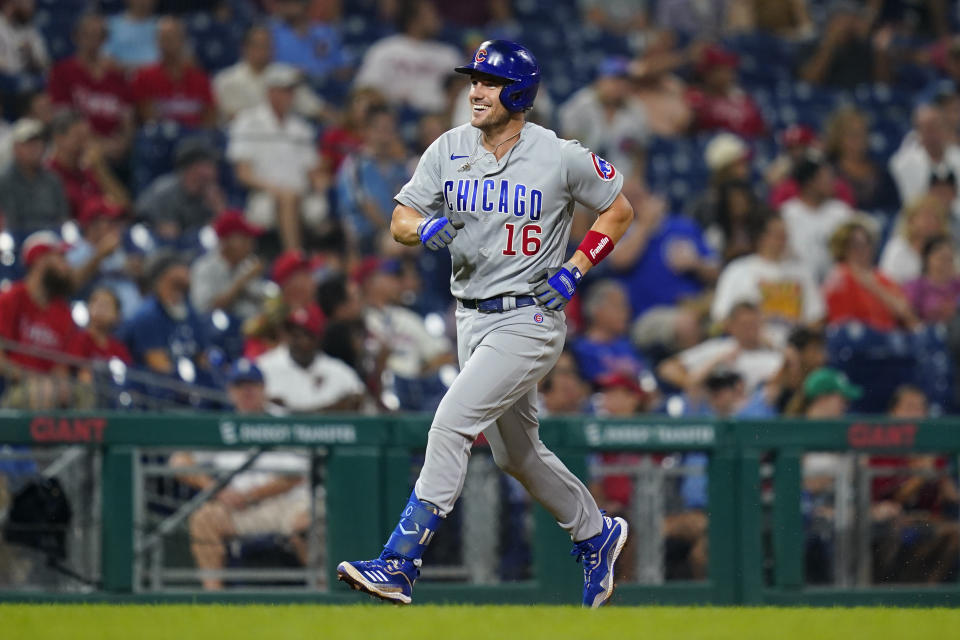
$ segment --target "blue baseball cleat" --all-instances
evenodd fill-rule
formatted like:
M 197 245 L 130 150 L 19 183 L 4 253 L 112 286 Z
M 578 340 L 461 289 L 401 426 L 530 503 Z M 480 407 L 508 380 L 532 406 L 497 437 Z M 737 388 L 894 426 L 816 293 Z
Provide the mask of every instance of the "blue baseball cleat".
M 410 604 L 412 600 L 412 588 L 419 575 L 419 562 L 396 556 L 383 556 L 369 561 L 342 562 L 337 566 L 338 579 L 350 585 L 353 589 L 365 592 L 380 599 L 401 604 Z
M 575 544 L 570 555 L 576 556 L 578 562 L 583 562 L 584 574 L 583 607 L 599 608 L 608 602 L 614 590 L 614 565 L 628 537 L 628 526 L 626 521 L 619 517 L 614 518 L 603 516 L 603 530 L 598 535 Z

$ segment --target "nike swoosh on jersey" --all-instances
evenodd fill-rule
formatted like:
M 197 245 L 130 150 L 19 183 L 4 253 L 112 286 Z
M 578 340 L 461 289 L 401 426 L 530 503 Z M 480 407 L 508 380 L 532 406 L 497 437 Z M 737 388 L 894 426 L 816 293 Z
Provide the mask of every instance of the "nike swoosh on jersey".
M 454 160 L 469 157 L 466 155 L 455 155 L 451 154 L 450 156 L 450 160 Z

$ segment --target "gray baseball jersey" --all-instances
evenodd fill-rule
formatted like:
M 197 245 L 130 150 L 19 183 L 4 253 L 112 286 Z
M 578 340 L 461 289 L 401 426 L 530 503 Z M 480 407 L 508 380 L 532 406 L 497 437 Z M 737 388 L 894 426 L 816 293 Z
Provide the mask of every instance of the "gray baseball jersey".
M 530 277 L 543 269 L 557 266 L 564 262 L 574 207 L 577 202 L 593 210 L 603 211 L 612 204 L 622 187 L 622 176 L 612 165 L 575 141 L 561 139 L 554 132 L 532 123 L 525 123 L 517 142 L 499 161 L 480 144 L 480 130 L 468 124 L 453 129 L 440 136 L 424 153 L 412 178 L 395 197 L 397 202 L 413 208 L 426 217 L 442 213 L 465 224 L 449 247 L 452 258 L 451 292 L 458 298 L 486 298 L 502 295 L 527 295 L 531 292 Z
M 450 130 L 435 141 L 424 154 L 413 177 L 395 199 L 429 217 L 441 212 L 465 223 L 449 246 L 453 263 L 451 290 L 457 298 L 530 295 L 529 278 L 543 269 L 558 266 L 564 261 L 575 202 L 601 212 L 610 206 L 621 190 L 622 177 L 612 165 L 574 141 L 559 139 L 554 132 L 526 122 L 515 145 L 499 161 L 479 144 L 481 132 L 469 124 Z M 457 305 L 457 335 L 461 371 L 439 405 L 431 425 L 424 465 L 415 488 L 417 496 L 448 514 L 462 491 L 471 444 L 481 432 L 485 434 L 497 464 L 520 481 L 576 541 L 598 534 L 602 525 L 600 513 L 588 489 L 540 442 L 536 406 L 536 384 L 557 362 L 566 333 L 564 313 L 545 313 L 536 307 L 514 308 L 503 313 L 483 314 Z

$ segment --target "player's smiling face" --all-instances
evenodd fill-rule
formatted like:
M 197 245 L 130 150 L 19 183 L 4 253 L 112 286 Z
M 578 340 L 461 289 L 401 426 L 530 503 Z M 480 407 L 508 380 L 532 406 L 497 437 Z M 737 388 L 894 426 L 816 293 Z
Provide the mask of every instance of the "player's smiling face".
M 471 79 L 471 89 L 469 93 L 469 98 L 471 106 L 471 125 L 480 129 L 489 131 L 505 125 L 510 120 L 510 114 L 500 101 L 500 93 L 504 87 L 504 81 L 482 74 L 472 74 Z

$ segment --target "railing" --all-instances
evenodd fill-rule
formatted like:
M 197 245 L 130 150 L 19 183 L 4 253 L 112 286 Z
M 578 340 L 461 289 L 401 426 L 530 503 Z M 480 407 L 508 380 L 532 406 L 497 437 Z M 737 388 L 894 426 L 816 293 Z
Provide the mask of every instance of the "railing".
M 81 463 L 86 480 L 66 489 L 69 498 L 86 501 L 85 538 L 70 541 L 67 565 L 97 586 L 67 577 L 54 586 L 39 581 L 4 587 L 0 600 L 173 600 L 177 599 L 351 601 L 355 596 L 336 583 L 335 562 L 377 554 L 403 505 L 422 461 L 429 421 L 425 416 L 364 417 L 355 415 L 289 418 L 198 414 L 17 414 L 0 415 L 0 443 L 14 448 L 0 455 L 0 479 L 5 455 L 47 455 L 37 469 L 65 480 L 64 470 Z M 945 567 L 941 584 L 877 584 L 871 562 L 871 481 L 894 472 L 871 467 L 867 455 L 937 454 L 939 466 L 897 472 L 956 483 L 960 422 L 945 420 L 901 424 L 870 419 L 829 422 L 742 422 L 639 417 L 632 419 L 551 418 L 542 424 L 542 439 L 577 474 L 590 483 L 602 501 L 616 502 L 631 522 L 632 546 L 624 551 L 618 595 L 620 603 L 811 604 L 957 604 L 960 595 L 954 566 Z M 416 590 L 417 602 L 576 603 L 579 597 L 580 567 L 568 559 L 570 542 L 549 515 L 500 474 L 481 444 L 474 452 L 461 502 L 428 552 L 424 575 Z M 166 459 L 173 450 L 241 450 L 250 464 L 261 451 L 298 450 L 310 463 L 300 471 L 310 496 L 304 564 L 263 570 L 240 565 L 199 573 L 190 559 L 186 522 L 207 500 L 232 479 L 227 472 L 208 490 L 180 495 L 162 485 L 193 469 L 170 470 Z M 821 489 L 813 489 L 803 470 L 806 453 L 840 453 Z M 830 555 L 816 566 L 829 580 L 812 579 L 806 555 L 818 526 L 825 531 Z M 226 578 L 229 582 L 221 592 L 199 592 L 200 578 Z M 708 550 L 699 576 L 691 555 L 676 555 L 687 547 Z M 939 519 L 948 532 L 959 525 L 955 511 Z M 816 523 L 809 515 L 811 499 L 825 505 Z M 689 486 L 700 487 L 705 504 L 689 500 Z M 689 531 L 691 521 L 705 526 L 705 538 Z M 15 545 L 6 545 L 9 554 L 21 553 Z M 957 562 L 960 551 L 945 552 Z
M 106 360 L 85 359 L 62 352 L 25 344 L 0 337 L 0 351 L 44 359 L 74 371 L 86 371 L 90 373 L 90 382 L 82 382 L 75 376 L 58 377 L 25 369 L 8 361 L 6 367 L 17 370 L 18 380 L 4 380 L 0 374 L 0 391 L 6 406 L 14 405 L 18 409 L 42 410 L 64 406 L 91 408 L 154 411 L 198 410 L 198 404 L 217 409 L 230 405 L 226 393 L 215 387 L 196 384 L 182 380 L 183 374 L 196 378 L 198 370 L 192 360 L 182 357 L 174 361 L 178 378 L 127 365 L 118 359 Z M 9 392 L 18 386 L 24 391 L 13 398 Z

